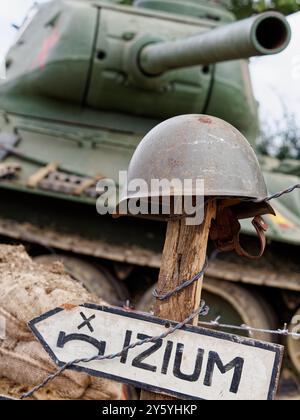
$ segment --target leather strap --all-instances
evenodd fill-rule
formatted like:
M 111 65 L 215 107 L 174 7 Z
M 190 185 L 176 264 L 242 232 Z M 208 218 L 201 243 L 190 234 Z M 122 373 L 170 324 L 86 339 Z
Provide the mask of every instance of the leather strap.
M 253 260 L 259 259 L 263 256 L 266 246 L 266 238 L 265 234 L 269 228 L 261 216 L 257 216 L 253 219 L 252 223 L 256 230 L 260 243 L 260 247 L 258 255 L 252 255 L 245 250 L 240 243 L 241 226 L 237 217 L 229 207 L 220 207 L 217 214 L 216 220 L 213 221 L 211 229 L 211 238 L 216 244 L 217 249 L 222 252 L 227 252 L 234 251 L 241 256 Z
M 261 216 L 257 216 L 253 219 L 252 223 L 256 230 L 259 239 L 260 245 L 260 250 L 258 254 L 259 255 L 252 255 L 249 253 L 241 246 L 240 241 L 240 231 L 235 235 L 234 240 L 235 250 L 237 254 L 243 257 L 245 257 L 252 260 L 260 259 L 263 255 L 266 247 L 266 242 L 267 244 L 265 233 L 266 233 L 268 229 L 268 225 L 267 225 L 264 220 Z

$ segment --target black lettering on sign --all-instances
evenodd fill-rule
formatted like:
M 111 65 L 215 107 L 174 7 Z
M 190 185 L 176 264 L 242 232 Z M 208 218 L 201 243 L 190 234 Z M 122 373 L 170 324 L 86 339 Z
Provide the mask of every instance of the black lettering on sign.
M 64 332 L 60 332 L 57 343 L 57 347 L 60 348 L 64 348 L 64 347 L 68 342 L 75 341 L 83 341 L 88 343 L 96 347 L 99 352 L 99 356 L 103 356 L 105 352 L 106 346 L 106 342 L 104 341 L 99 341 L 96 339 L 92 337 L 82 334 L 72 334 L 66 335 L 66 333 Z
M 169 365 L 172 352 L 173 348 L 173 342 L 169 341 L 167 341 L 167 343 L 164 355 L 163 363 L 161 371 L 161 373 L 166 375 L 167 374 Z
M 96 318 L 96 315 L 92 315 L 91 317 L 87 318 L 83 312 L 80 312 L 80 314 L 84 322 L 80 324 L 77 328 L 79 330 L 85 327 L 87 327 L 90 331 L 92 333 L 94 332 L 94 328 L 92 327 L 91 322 L 92 321 Z
M 178 342 L 177 346 L 174 367 L 173 372 L 174 376 L 180 379 L 190 382 L 195 382 L 199 379 L 202 369 L 204 353 L 204 349 L 198 349 L 195 364 L 194 372 L 190 375 L 182 373 L 181 370 L 181 366 L 183 357 L 184 345 Z M 190 354 L 187 356 L 190 357 Z
M 239 357 L 236 358 L 228 364 L 224 366 L 217 352 L 210 351 L 209 356 L 206 374 L 204 382 L 204 385 L 210 387 L 212 386 L 214 370 L 216 365 L 221 373 L 225 374 L 234 368 L 234 373 L 233 378 L 230 389 L 231 393 L 237 394 L 239 389 L 240 384 L 244 365 L 244 359 Z
M 123 348 L 124 349 L 128 347 L 130 345 L 132 336 L 132 331 L 128 330 L 126 332 Z M 120 361 L 122 364 L 126 364 L 128 356 L 128 352 L 130 350 L 123 352 L 122 356 L 120 360 Z
M 157 372 L 157 367 L 142 362 L 146 359 L 146 358 L 153 354 L 157 351 L 162 347 L 163 341 L 162 339 L 158 339 L 150 348 L 143 352 L 135 358 L 134 358 L 132 362 L 132 366 L 135 367 L 145 370 L 153 372 Z M 138 334 L 137 337 L 140 340 L 144 340 L 149 338 L 151 337 L 143 334 Z

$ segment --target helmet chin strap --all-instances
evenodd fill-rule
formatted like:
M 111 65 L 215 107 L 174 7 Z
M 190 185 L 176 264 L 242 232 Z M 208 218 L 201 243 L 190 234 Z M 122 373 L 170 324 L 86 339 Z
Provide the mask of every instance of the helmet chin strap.
M 261 216 L 257 216 L 253 219 L 252 223 L 256 230 L 260 243 L 260 251 L 258 255 L 252 255 L 246 251 L 244 249 L 241 245 L 240 242 L 240 231 L 238 232 L 234 238 L 234 248 L 238 255 L 245 257 L 249 259 L 254 260 L 261 258 L 263 255 L 266 247 L 266 243 L 267 243 L 265 234 L 268 230 L 268 226 L 264 220 Z
M 252 223 L 256 230 L 260 243 L 260 247 L 258 255 L 252 255 L 243 248 L 240 242 L 241 225 L 237 217 L 229 207 L 220 207 L 218 211 L 216 219 L 213 221 L 211 229 L 211 238 L 215 243 L 218 250 L 222 252 L 226 252 L 235 251 L 240 256 L 253 260 L 259 259 L 263 256 L 266 246 L 266 233 L 269 227 L 261 216 L 257 216 L 253 219 Z

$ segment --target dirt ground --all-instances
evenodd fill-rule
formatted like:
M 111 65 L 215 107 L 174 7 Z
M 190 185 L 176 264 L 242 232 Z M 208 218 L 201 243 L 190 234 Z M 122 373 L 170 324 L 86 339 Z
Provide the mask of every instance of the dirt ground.
M 4 245 L 0 245 L 0 315 L 6 324 L 6 338 L 0 341 L 0 394 L 15 397 L 19 396 L 41 382 L 51 373 L 58 370 L 40 344 L 36 341 L 27 325 L 28 321 L 54 308 L 67 303 L 71 304 L 94 303 L 101 304 L 105 303 L 85 290 L 82 285 L 77 282 L 65 273 L 63 265 L 58 262 L 46 267 L 33 262 L 22 246 L 16 247 Z M 122 385 L 104 379 L 94 378 L 84 374 L 67 371 L 45 388 L 34 395 L 34 399 L 80 399 L 89 400 L 124 399 L 124 393 Z

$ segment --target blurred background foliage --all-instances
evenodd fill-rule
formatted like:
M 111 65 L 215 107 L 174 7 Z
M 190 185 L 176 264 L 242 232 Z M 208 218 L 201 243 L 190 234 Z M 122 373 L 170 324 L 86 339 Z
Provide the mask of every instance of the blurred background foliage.
M 277 10 L 287 15 L 294 13 L 300 10 L 300 0 L 210 0 L 214 3 L 223 5 L 230 10 L 239 18 L 247 17 L 255 13 L 261 12 L 269 10 Z M 126 4 L 132 4 L 134 0 L 121 0 L 121 3 Z M 201 1 L 205 3 L 205 0 L 198 0 Z
M 269 10 L 276 10 L 281 12 L 287 15 L 294 13 L 300 10 L 300 0 L 227 0 L 219 2 L 224 4 L 231 10 L 240 18 L 249 16 L 254 13 L 263 12 Z
M 290 159 L 296 159 L 300 160 L 300 130 L 299 123 L 295 115 L 289 109 L 287 104 L 283 103 L 284 114 L 282 119 L 276 121 L 266 120 L 262 121 L 260 135 L 257 142 L 257 147 L 260 154 L 267 156 L 275 157 L 281 160 Z

